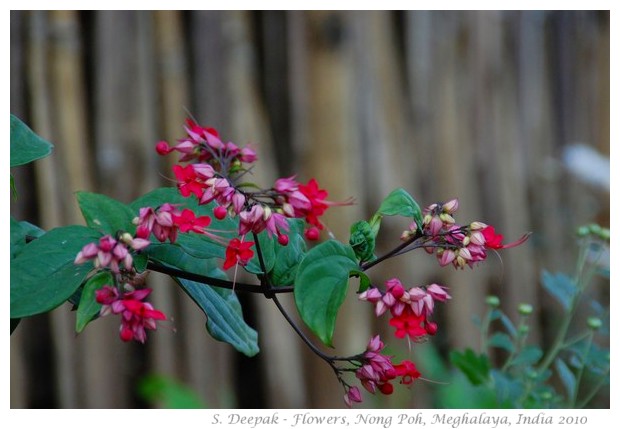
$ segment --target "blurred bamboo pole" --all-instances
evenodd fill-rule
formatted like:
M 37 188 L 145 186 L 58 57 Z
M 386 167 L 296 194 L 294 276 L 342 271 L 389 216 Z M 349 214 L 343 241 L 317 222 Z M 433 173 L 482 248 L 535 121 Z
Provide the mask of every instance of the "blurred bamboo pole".
M 351 28 L 344 12 L 306 12 L 308 35 L 308 80 L 306 84 L 309 100 L 308 120 L 311 145 L 306 147 L 299 157 L 304 166 L 302 170 L 305 177 L 315 177 L 323 189 L 329 189 L 331 200 L 343 200 L 353 195 L 356 188 L 355 166 L 359 159 L 356 151 L 354 130 L 358 127 L 354 113 L 351 61 Z M 306 361 L 307 373 L 312 375 L 307 381 L 311 393 L 311 407 L 324 408 L 341 407 L 343 391 L 334 378 L 330 368 L 310 354 Z M 325 222 L 336 239 L 347 242 L 349 234 L 349 225 L 362 217 L 358 206 L 334 209 L 325 214 Z M 334 342 L 344 354 L 351 349 L 351 339 L 358 321 L 352 318 L 349 305 L 345 302 L 338 316 L 337 331 Z
M 56 141 L 57 134 L 55 126 L 53 92 L 53 77 L 48 74 L 50 66 L 48 53 L 51 47 L 48 35 L 50 30 L 48 13 L 37 11 L 30 14 L 30 36 L 31 40 L 30 63 L 30 81 L 33 97 L 32 103 L 35 107 L 32 124 L 39 134 L 51 141 Z M 79 406 L 78 383 L 74 370 L 77 360 L 73 351 L 74 343 L 67 334 L 71 328 L 70 315 L 62 308 L 49 314 L 52 337 L 54 341 L 55 369 L 58 393 L 57 401 L 60 407 L 73 408 Z M 37 173 L 38 200 L 41 208 L 41 227 L 46 230 L 64 224 L 63 203 L 67 197 L 60 194 L 60 190 L 65 189 L 61 158 L 55 156 L 39 160 L 35 166 Z M 56 146 L 56 153 L 62 147 Z
M 16 78 L 26 72 L 24 49 L 27 44 L 24 35 L 28 19 L 26 11 L 11 11 L 10 16 L 11 23 L 10 34 L 10 60 L 11 86 L 10 107 L 11 113 L 21 118 L 25 118 L 25 108 L 28 104 L 26 99 L 24 79 Z M 26 408 L 29 400 L 26 383 L 28 375 L 26 368 L 28 363 L 26 359 L 25 345 L 20 332 L 24 329 L 23 320 L 10 338 L 10 408 Z M 29 172 L 24 168 L 12 169 L 11 174 L 18 190 L 18 201 L 10 195 L 11 209 L 11 216 L 18 220 L 25 219 L 32 215 L 20 200 L 25 198 L 27 202 L 35 199 L 30 195 L 34 189 L 30 186 L 20 186 L 30 180 Z

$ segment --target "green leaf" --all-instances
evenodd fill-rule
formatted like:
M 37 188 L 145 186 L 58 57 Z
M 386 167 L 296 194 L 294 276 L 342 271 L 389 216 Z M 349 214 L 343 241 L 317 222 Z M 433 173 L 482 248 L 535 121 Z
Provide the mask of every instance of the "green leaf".
M 13 167 L 26 164 L 49 155 L 52 151 L 53 145 L 40 137 L 36 134 L 24 123 L 18 118 L 11 114 L 10 122 L 10 167 Z
M 13 259 L 19 254 L 28 243 L 26 240 L 27 236 L 37 238 L 45 234 L 45 231 L 38 227 L 25 221 L 18 222 L 12 216 L 10 219 L 10 258 Z
M 518 353 L 512 361 L 510 366 L 517 366 L 521 365 L 528 366 L 536 364 L 539 361 L 543 354 L 542 350 L 539 347 L 530 345 L 532 346 L 526 346 L 522 351 Z
M 68 299 L 81 284 L 87 275 L 93 269 L 93 265 L 90 261 L 80 265 L 74 265 L 75 257 L 84 245 L 98 240 L 101 236 L 99 232 L 83 226 L 68 226 L 53 229 L 27 245 L 11 262 L 11 295 L 10 314 L 11 318 L 24 317 L 46 312 L 58 306 Z
M 505 374 L 499 370 L 494 369 L 490 372 L 493 383 L 493 390 L 497 398 L 498 403 L 503 404 L 505 408 L 513 408 L 518 407 L 517 401 L 522 397 L 525 389 L 524 384 L 520 381 L 513 378 L 512 376 Z
M 423 219 L 421 210 L 418 204 L 411 195 L 401 188 L 397 188 L 390 193 L 382 202 L 377 213 L 384 216 L 393 216 L 397 215 L 405 217 L 413 218 L 418 226 L 418 228 L 422 228 Z
M 490 346 L 504 349 L 510 352 L 514 352 L 514 346 L 512 341 L 510 337 L 506 334 L 501 332 L 496 332 L 498 333 L 493 334 L 489 340 L 488 343 Z
M 488 357 L 484 354 L 477 355 L 473 350 L 468 348 L 464 352 L 452 351 L 449 356 L 452 363 L 464 373 L 473 385 L 480 385 L 489 381 L 491 367 Z
M 355 253 L 351 247 L 334 240 L 329 240 L 318 245 L 310 250 L 299 265 L 295 282 L 294 296 L 296 305 L 302 319 L 306 324 L 320 339 L 324 344 L 331 346 L 338 311 L 346 296 L 349 279 L 350 275 L 360 272 Z
M 102 305 L 96 302 L 96 291 L 106 285 L 114 286 L 114 280 L 111 273 L 107 271 L 101 271 L 89 279 L 84 286 L 83 289 L 77 310 L 76 321 L 76 332 L 80 333 L 86 326 L 99 312 Z
M 260 246 L 262 257 L 265 264 L 265 268 L 267 273 L 272 270 L 275 263 L 275 248 L 281 246 L 277 243 L 277 239 L 274 235 L 270 238 L 266 230 L 257 235 L 258 239 L 258 243 L 255 242 L 253 247 L 254 255 L 253 257 L 244 268 L 252 274 L 263 274 L 258 254 L 258 246 Z M 246 241 L 254 241 L 252 235 L 246 236 Z
M 289 242 L 287 246 L 281 246 L 279 245 L 275 247 L 275 262 L 270 274 L 271 281 L 274 286 L 288 286 L 294 284 L 299 264 L 303 259 L 306 249 L 306 244 L 304 238 L 299 234 L 291 232 L 289 235 Z
M 81 211 L 88 226 L 92 228 L 114 236 L 117 231 L 128 231 L 133 232 L 136 226 L 132 224 L 133 218 L 137 216 L 138 212 L 133 210 L 128 206 L 120 202 L 105 195 L 87 192 L 77 192 L 77 200 Z
M 243 318 L 241 306 L 235 294 L 231 290 L 214 287 L 188 280 L 173 277 L 175 280 L 188 295 L 201 309 L 207 316 L 207 331 L 216 339 L 231 344 L 235 349 L 249 357 L 256 355 L 259 351 L 257 340 L 257 332 L 248 325 Z
M 139 393 L 146 401 L 165 409 L 199 409 L 206 408 L 198 394 L 188 387 L 168 377 L 156 375 L 144 377 L 139 384 Z
M 513 338 L 517 338 L 518 334 L 517 330 L 512 322 L 507 315 L 506 315 L 502 312 L 500 319 L 502 323 L 506 329 Z
M 565 310 L 569 310 L 574 298 L 578 292 L 578 289 L 574 282 L 570 277 L 563 273 L 552 274 L 545 270 L 542 274 L 541 280 L 545 289 L 562 305 Z
M 573 398 L 577 387 L 577 383 L 575 375 L 561 358 L 557 358 L 555 361 L 555 366 L 558 372 L 558 374 L 566 390 L 567 394 L 567 398 Z
M 139 253 L 133 257 L 133 265 L 137 273 L 143 273 L 146 269 L 148 262 L 148 256 L 144 253 Z

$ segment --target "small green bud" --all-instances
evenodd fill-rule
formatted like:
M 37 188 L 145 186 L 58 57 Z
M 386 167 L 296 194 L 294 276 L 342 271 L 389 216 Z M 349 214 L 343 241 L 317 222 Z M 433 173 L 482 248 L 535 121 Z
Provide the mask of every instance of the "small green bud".
M 602 324 L 602 320 L 597 317 L 589 317 L 587 320 L 587 324 L 589 328 L 593 330 L 597 330 L 601 328 Z
M 610 239 L 610 230 L 606 228 L 602 228 L 600 234 L 599 232 L 599 236 L 602 240 L 609 241 Z
M 496 308 L 499 307 L 500 303 L 500 299 L 496 296 L 487 296 L 486 299 L 486 303 L 488 306 Z
M 599 235 L 600 234 L 602 229 L 600 225 L 596 224 L 590 224 L 589 227 L 590 232 L 595 235 Z
M 538 372 L 536 370 L 532 369 L 529 369 L 527 373 L 527 377 L 533 380 L 535 380 L 538 376 Z
M 546 392 L 542 392 L 540 396 L 542 400 L 548 400 L 552 399 L 552 393 L 548 391 L 544 391 Z
M 519 305 L 518 310 L 521 315 L 530 315 L 533 311 L 533 307 L 529 304 L 523 303 Z
M 521 324 L 518 328 L 518 333 L 521 335 L 527 335 L 529 332 L 529 326 Z
M 590 231 L 588 227 L 589 226 L 582 226 L 577 229 L 577 236 L 582 237 L 584 237 L 588 235 Z

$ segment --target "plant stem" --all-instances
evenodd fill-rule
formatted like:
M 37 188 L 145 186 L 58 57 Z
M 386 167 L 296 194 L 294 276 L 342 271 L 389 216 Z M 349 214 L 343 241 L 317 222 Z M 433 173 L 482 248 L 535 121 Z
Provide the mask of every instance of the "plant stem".
M 403 250 L 408 246 L 413 243 L 422 236 L 419 232 L 415 232 L 417 233 L 410 239 L 403 243 L 402 243 L 387 253 L 376 259 L 372 261 L 361 264 L 362 271 L 365 271 L 378 264 L 396 255 Z
M 235 289 L 235 291 L 239 291 L 251 293 L 265 293 L 265 289 L 263 285 L 249 284 L 237 282 L 235 283 L 229 281 L 193 273 L 163 265 L 159 263 L 149 260 L 146 268 L 149 270 L 154 271 L 184 279 L 206 284 L 213 286 L 229 289 Z M 270 293 L 289 293 L 293 292 L 294 286 L 285 286 L 281 287 L 270 287 Z
M 573 396 L 571 399 L 571 408 L 574 408 L 576 403 L 579 390 L 579 386 L 584 372 L 588 356 L 590 352 L 594 336 L 594 332 L 591 330 L 587 339 L 586 347 L 581 364 L 581 366 L 578 370 L 576 377 L 575 387 L 574 389 Z

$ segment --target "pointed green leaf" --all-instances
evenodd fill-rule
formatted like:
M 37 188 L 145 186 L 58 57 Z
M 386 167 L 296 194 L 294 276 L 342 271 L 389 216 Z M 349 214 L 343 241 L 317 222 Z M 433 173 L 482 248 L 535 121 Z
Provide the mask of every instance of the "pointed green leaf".
M 244 268 L 247 271 L 252 274 L 262 274 L 263 272 L 260 263 L 258 252 L 258 247 L 259 245 L 265 266 L 267 272 L 271 271 L 275 263 L 275 248 L 281 246 L 277 243 L 277 239 L 274 235 L 270 238 L 266 230 L 257 235 L 258 239 L 258 243 L 255 243 L 252 249 L 254 252 L 254 256 Z M 246 241 L 255 241 L 251 234 L 246 236 Z
M 275 250 L 275 262 L 270 275 L 271 280 L 274 286 L 286 286 L 293 285 L 297 273 L 298 267 L 302 260 L 306 251 L 306 245 L 305 241 L 301 235 L 294 233 L 289 233 L 289 243 L 285 246 L 276 245 Z
M 83 226 L 68 226 L 53 229 L 27 245 L 23 249 L 11 262 L 11 305 L 11 318 L 24 317 L 46 312 L 58 306 L 68 299 L 81 284 L 93 267 L 92 261 L 79 265 L 74 264 L 75 257 L 84 245 L 98 240 L 101 236 L 99 232 Z
M 26 164 L 49 155 L 52 151 L 53 145 L 40 137 L 35 133 L 24 123 L 18 118 L 11 114 L 10 121 L 10 166 L 13 167 Z
M 578 292 L 578 289 L 574 282 L 570 277 L 563 273 L 552 274 L 545 270 L 542 274 L 541 278 L 544 288 L 562 305 L 565 310 L 569 310 L 574 298 Z
M 558 372 L 558 374 L 566 390 L 567 394 L 567 398 L 573 398 L 577 387 L 577 383 L 575 375 L 561 358 L 557 358 L 555 362 L 555 366 Z
M 512 361 L 510 366 L 520 366 L 518 365 L 530 366 L 535 364 L 539 361 L 543 354 L 542 350 L 536 346 L 526 346 L 522 351 L 518 353 Z
M 81 211 L 88 226 L 101 231 L 106 234 L 114 235 L 119 231 L 126 231 L 132 233 L 136 230 L 132 222 L 134 217 L 138 216 L 138 212 L 133 210 L 128 206 L 116 200 L 105 195 L 88 192 L 77 192 L 77 200 Z
M 302 319 L 306 324 L 320 339 L 325 344 L 331 347 L 337 314 L 346 296 L 350 275 L 360 271 L 355 254 L 351 247 L 334 240 L 329 240 L 318 245 L 310 250 L 299 265 L 296 277 L 294 294 L 296 305 Z
M 512 341 L 510 337 L 506 334 L 501 332 L 497 332 L 492 335 L 488 342 L 489 345 L 493 347 L 501 348 L 510 352 L 514 351 L 514 346 Z
M 10 258 L 13 259 L 17 256 L 28 243 L 27 241 L 27 237 L 37 238 L 43 235 L 45 231 L 38 227 L 25 221 L 19 222 L 12 217 L 10 219 Z
M 377 213 L 384 216 L 395 216 L 395 215 L 412 218 L 414 219 L 419 228 L 421 228 L 423 221 L 421 209 L 418 204 L 408 192 L 401 188 L 397 188 L 390 193 L 382 202 Z
M 84 286 L 81 295 L 76 316 L 76 332 L 80 333 L 86 326 L 99 312 L 102 305 L 96 302 L 96 291 L 106 285 L 114 286 L 114 280 L 111 273 L 107 271 L 101 271 L 89 279 Z
M 235 294 L 231 290 L 214 287 L 185 279 L 173 278 L 207 316 L 207 331 L 216 339 L 231 344 L 236 350 L 250 357 L 256 355 L 259 351 L 257 340 L 258 336 L 256 331 L 246 324 L 243 318 L 241 306 Z
M 491 366 L 488 357 L 484 354 L 477 355 L 473 350 L 468 348 L 464 352 L 452 351 L 449 356 L 452 363 L 464 373 L 473 385 L 478 385 L 486 383 L 489 379 Z

